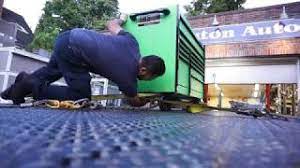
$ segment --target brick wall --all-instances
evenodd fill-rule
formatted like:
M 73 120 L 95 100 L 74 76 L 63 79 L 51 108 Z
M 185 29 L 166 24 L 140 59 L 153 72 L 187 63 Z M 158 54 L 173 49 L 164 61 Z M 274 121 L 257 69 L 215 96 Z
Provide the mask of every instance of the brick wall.
M 197 16 L 188 18 L 192 27 L 195 28 L 199 28 L 212 26 L 211 25 L 215 14 L 217 17 L 218 22 L 219 20 L 220 25 L 236 24 L 243 23 L 254 22 L 279 19 L 282 12 L 282 9 L 284 5 L 286 7 L 286 11 L 289 16 L 294 18 L 296 17 L 300 18 L 300 2 L 296 2 L 288 4 L 272 6 L 267 7 L 250 9 L 237 11 L 224 12 L 213 14 L 206 15 L 202 16 Z
M 273 40 L 267 41 L 251 42 L 224 44 L 206 45 L 206 58 L 217 58 L 240 57 L 261 56 L 280 55 L 284 56 L 289 55 L 300 55 L 300 38 L 293 38 L 289 39 Z M 195 28 L 210 27 L 213 21 L 214 15 L 217 15 L 217 19 L 221 25 L 226 25 L 244 23 L 248 23 L 262 21 L 274 20 L 279 19 L 282 12 L 283 5 L 286 7 L 286 11 L 290 18 L 300 18 L 300 2 L 290 3 L 291 4 L 278 5 L 260 8 L 251 9 L 236 11 L 224 12 L 215 14 L 211 14 L 204 16 L 198 16 L 189 18 L 190 23 L 194 29 Z
M 286 56 L 288 55 L 291 56 L 298 54 L 300 55 L 300 38 L 297 38 L 293 39 L 277 40 L 267 41 L 251 42 L 245 43 L 223 44 L 214 45 L 210 45 L 206 46 L 206 58 L 221 58 L 236 57 L 257 56 L 279 55 Z

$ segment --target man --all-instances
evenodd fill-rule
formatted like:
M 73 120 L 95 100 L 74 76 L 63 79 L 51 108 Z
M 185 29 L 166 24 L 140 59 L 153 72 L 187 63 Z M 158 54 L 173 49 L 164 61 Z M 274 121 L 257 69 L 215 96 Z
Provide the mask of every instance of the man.
M 91 88 L 90 84 L 91 78 L 89 72 L 93 72 L 109 79 L 116 83 L 121 91 L 127 96 L 131 105 L 136 106 L 143 106 L 147 102 L 137 96 L 137 78 L 141 80 L 151 80 L 164 74 L 165 70 L 165 66 L 164 62 L 160 57 L 152 55 L 141 58 L 138 43 L 134 36 L 123 30 L 121 26 L 124 21 L 119 19 L 115 19 L 107 22 L 107 28 L 112 35 L 101 34 L 91 30 L 81 29 L 74 29 L 63 33 L 58 36 L 55 43 L 53 53 L 47 66 L 41 68 L 31 74 L 23 72 L 19 73 L 13 85 L 0 94 L 2 98 L 12 100 L 14 104 L 19 104 L 25 102 L 24 97 L 32 93 L 34 100 L 50 99 L 67 100 L 76 100 L 91 97 Z M 49 85 L 63 76 L 68 86 L 61 86 Z

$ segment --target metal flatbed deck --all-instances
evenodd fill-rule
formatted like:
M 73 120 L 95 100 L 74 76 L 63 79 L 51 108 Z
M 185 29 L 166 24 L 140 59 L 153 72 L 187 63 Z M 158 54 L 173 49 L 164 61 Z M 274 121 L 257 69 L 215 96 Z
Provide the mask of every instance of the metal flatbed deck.
M 36 109 L 0 108 L 0 167 L 84 167 L 168 167 L 172 168 L 179 167 L 242 167 L 300 167 L 300 120 L 294 119 L 289 121 L 273 120 L 265 118 L 255 119 L 249 116 L 243 116 L 227 112 L 208 112 L 197 114 L 191 114 L 183 112 L 123 111 L 119 110 L 87 111 L 80 111 L 52 110 L 40 108 Z

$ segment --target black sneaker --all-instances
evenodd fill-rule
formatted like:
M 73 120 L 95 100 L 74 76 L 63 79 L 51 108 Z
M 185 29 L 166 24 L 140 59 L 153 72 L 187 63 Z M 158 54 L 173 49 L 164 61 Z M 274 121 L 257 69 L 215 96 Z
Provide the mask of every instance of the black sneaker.
M 10 86 L 10 87 L 5 90 L 1 93 L 1 98 L 6 100 L 10 100 L 11 96 L 10 95 L 11 90 L 13 85 Z
M 11 90 L 10 92 L 11 100 L 12 100 L 14 104 L 20 104 L 25 102 L 24 96 L 25 98 L 28 94 L 32 93 L 32 91 L 34 83 L 34 78 L 33 76 L 29 76 L 18 82 L 13 85 Z
M 13 85 L 12 85 L 4 91 L 1 93 L 1 98 L 6 100 L 10 100 L 12 99 L 11 96 L 11 91 L 15 84 L 21 81 L 29 76 L 29 74 L 23 71 L 21 72 L 17 75 L 17 76 Z

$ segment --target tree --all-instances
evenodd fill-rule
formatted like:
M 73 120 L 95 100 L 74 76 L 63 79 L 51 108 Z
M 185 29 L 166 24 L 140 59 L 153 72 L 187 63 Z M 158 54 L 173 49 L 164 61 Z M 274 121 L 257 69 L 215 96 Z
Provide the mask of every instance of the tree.
M 245 0 L 195 0 L 189 5 L 185 6 L 186 11 L 187 9 L 188 15 L 194 16 L 197 15 L 201 15 L 205 14 L 222 12 L 226 11 L 230 11 L 234 10 L 243 9 L 242 4 L 243 4 L 247 1 Z
M 60 32 L 74 28 L 85 28 L 90 29 L 103 30 L 106 22 L 109 18 L 116 17 L 118 13 L 118 0 L 54 0 L 50 1 L 47 1 L 45 6 L 43 10 L 44 12 L 35 31 L 35 38 L 29 48 L 35 49 L 42 48 L 46 49 L 50 51 L 53 49 L 53 45 L 55 38 L 58 34 Z

